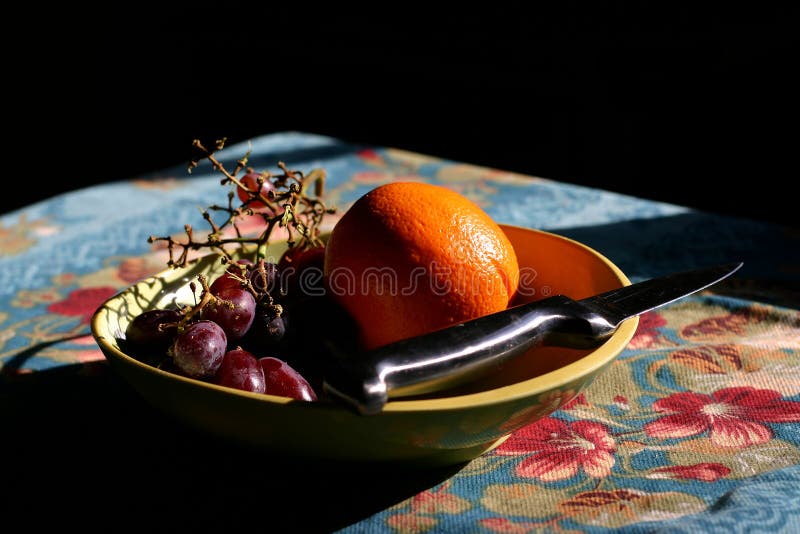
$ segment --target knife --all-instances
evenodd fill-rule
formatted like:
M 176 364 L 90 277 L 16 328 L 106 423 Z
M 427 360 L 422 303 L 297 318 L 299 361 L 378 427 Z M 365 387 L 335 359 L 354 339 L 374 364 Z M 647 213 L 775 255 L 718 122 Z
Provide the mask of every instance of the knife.
M 348 354 L 331 347 L 331 361 L 323 377 L 323 390 L 329 395 L 346 403 L 363 415 L 371 415 L 381 412 L 388 399 L 416 395 L 444 389 L 473 380 L 537 345 L 548 345 L 584 349 L 595 348 L 607 340 L 625 320 L 670 303 L 714 285 L 735 272 L 743 265 L 739 262 L 675 273 L 626 286 L 577 301 L 563 295 L 559 295 L 521 305 L 419 336 L 402 340 L 361 354 Z

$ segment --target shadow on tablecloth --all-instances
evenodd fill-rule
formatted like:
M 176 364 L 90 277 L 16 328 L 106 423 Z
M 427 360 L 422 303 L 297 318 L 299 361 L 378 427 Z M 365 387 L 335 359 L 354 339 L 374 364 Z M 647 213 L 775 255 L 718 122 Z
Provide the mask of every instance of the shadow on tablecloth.
M 113 373 L 105 361 L 58 368 L 10 378 L 0 376 L 0 420 L 9 432 L 2 439 L 3 508 L 23 520 L 27 527 L 49 526 L 61 529 L 71 526 L 89 530 L 200 531 L 330 532 L 350 525 L 419 493 L 454 475 L 462 466 L 420 470 L 378 465 L 316 464 L 254 451 L 224 442 L 186 428 L 154 410 Z
M 743 267 L 730 278 L 710 288 L 713 293 L 764 303 L 793 308 L 800 308 L 800 229 L 780 226 L 768 223 L 699 212 L 688 212 L 676 215 L 646 219 L 639 219 L 599 225 L 552 230 L 553 232 L 576 240 L 589 246 L 611 259 L 633 282 L 674 272 L 701 267 L 740 261 L 744 263 Z

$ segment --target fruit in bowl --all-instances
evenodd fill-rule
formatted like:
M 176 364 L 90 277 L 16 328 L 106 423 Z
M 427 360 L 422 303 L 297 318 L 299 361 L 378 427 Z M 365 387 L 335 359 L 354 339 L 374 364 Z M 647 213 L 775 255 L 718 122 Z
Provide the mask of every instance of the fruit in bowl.
M 135 317 L 126 328 L 124 344 L 131 353 L 142 358 L 155 358 L 159 367 L 184 376 L 250 392 L 280 394 L 300 400 L 317 400 L 314 388 L 299 372 L 286 362 L 274 356 L 285 334 L 283 307 L 275 302 L 268 290 L 257 290 L 256 287 L 271 287 L 265 280 L 268 275 L 276 277 L 279 272 L 275 263 L 268 263 L 261 259 L 257 262 L 242 258 L 230 266 L 209 284 L 205 275 L 197 275 L 203 291 L 198 302 L 167 308 L 155 308 L 143 311 Z
M 325 255 L 325 278 L 328 291 L 358 323 L 361 346 L 368 350 L 505 309 L 516 294 L 519 281 L 519 266 L 513 246 L 501 229 L 479 206 L 460 194 L 441 186 L 414 182 L 396 182 L 377 187 L 357 200 L 332 230 Z
M 330 339 L 357 358 L 364 349 L 445 326 L 518 303 L 558 293 L 577 299 L 630 284 L 624 274 L 610 261 L 583 244 L 546 232 L 496 224 L 461 197 L 456 199 L 442 188 L 417 184 L 409 189 L 427 194 L 427 204 L 408 191 L 386 206 L 407 204 L 411 212 L 382 214 L 368 201 L 354 203 L 351 220 L 345 216 L 329 235 L 313 230 L 318 227 L 301 221 L 293 229 L 302 233 L 300 239 L 232 240 L 232 251 L 219 248 L 227 244 L 220 231 L 203 243 L 189 230 L 184 244 L 167 241 L 176 258 L 171 257 L 169 268 L 112 297 L 98 309 L 92 321 L 92 333 L 114 369 L 157 408 L 190 425 L 226 438 L 282 453 L 322 459 L 400 461 L 439 465 L 466 461 L 494 447 L 515 430 L 569 402 L 620 353 L 632 336 L 638 320 L 627 320 L 601 347 L 589 350 L 542 347 L 532 350 L 497 371 L 460 387 L 391 401 L 376 415 L 364 416 L 326 395 L 319 387 Z M 363 280 L 370 253 L 377 267 L 393 267 L 405 275 L 450 257 L 453 288 L 471 268 L 488 303 L 467 291 L 439 300 L 423 292 L 416 301 L 413 293 L 393 312 L 379 285 L 355 286 L 353 293 L 316 292 L 331 287 L 331 275 L 337 267 L 348 267 Z M 266 208 L 265 225 L 293 224 L 290 217 L 301 212 L 297 196 L 309 190 L 307 181 L 283 177 L 266 193 L 255 192 Z M 203 350 L 214 354 L 199 364 L 177 347 L 179 337 L 203 324 Z M 456 231 L 465 225 L 448 218 L 452 205 L 467 211 L 466 221 L 482 221 L 481 230 L 468 234 L 484 238 L 471 240 Z M 230 340 L 221 316 L 233 311 L 249 326 Z M 256 311 L 249 317 L 250 300 L 218 297 L 225 287 L 244 290 L 254 297 Z M 305 395 L 294 396 L 283 385 L 285 376 L 308 384 Z M 270 283 L 287 269 L 304 265 L 283 287 Z M 325 269 L 324 285 L 312 275 L 310 286 L 304 286 L 305 270 Z M 211 252 L 190 259 L 187 253 L 196 244 L 210 244 Z M 416 276 L 430 288 L 447 279 L 438 271 L 434 277 Z M 521 293 L 519 272 L 537 273 Z M 279 201 L 282 182 L 299 184 Z M 450 200 L 449 208 L 436 213 L 438 195 Z M 382 195 L 408 186 L 400 185 L 378 191 Z M 314 215 L 328 209 L 312 201 Z M 495 255 L 480 256 L 484 243 Z M 362 311 L 384 306 L 380 313 L 358 313 Z M 413 205 L 425 206 L 426 213 L 414 212 Z M 395 224 L 377 225 L 393 215 Z M 363 237 L 356 247 L 350 240 Z M 230 221 L 240 212 L 233 208 Z

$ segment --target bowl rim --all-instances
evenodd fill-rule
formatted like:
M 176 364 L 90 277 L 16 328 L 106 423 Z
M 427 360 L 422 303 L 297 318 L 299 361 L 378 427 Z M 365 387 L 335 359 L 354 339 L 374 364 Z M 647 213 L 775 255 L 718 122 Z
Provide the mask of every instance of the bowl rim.
M 389 399 L 383 409 L 382 413 L 424 412 L 484 407 L 530 397 L 561 387 L 581 377 L 592 374 L 611 362 L 625 349 L 635 334 L 639 321 L 638 315 L 624 321 L 609 339 L 599 347 L 580 358 L 562 367 L 520 382 L 477 392 L 464 393 L 443 397 L 430 397 L 415 399 Z M 113 344 L 101 319 L 105 310 L 114 309 L 111 303 L 121 298 L 134 287 L 156 278 L 168 279 L 180 276 L 181 270 L 168 268 L 119 290 L 100 305 L 91 318 L 91 333 L 108 360 L 110 352 L 116 358 L 150 373 L 161 375 L 183 382 L 272 404 L 308 404 L 319 408 L 352 411 L 348 406 L 324 402 L 298 403 L 291 398 L 238 390 L 186 377 L 157 368 L 128 355 Z M 567 237 L 549 231 L 501 223 L 500 227 L 536 233 L 542 237 L 564 241 L 584 250 L 601 261 L 624 286 L 630 285 L 631 281 L 610 259 L 588 245 Z M 197 258 L 198 262 L 214 254 Z

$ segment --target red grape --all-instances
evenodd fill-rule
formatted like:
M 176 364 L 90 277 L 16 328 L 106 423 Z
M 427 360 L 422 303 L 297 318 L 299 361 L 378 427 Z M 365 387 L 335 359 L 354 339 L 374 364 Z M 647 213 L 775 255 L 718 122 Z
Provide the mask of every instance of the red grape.
M 217 277 L 212 283 L 209 288 L 215 296 L 219 290 L 229 287 L 242 288 L 242 282 L 235 277 L 240 277 L 247 276 L 247 271 L 243 273 L 241 268 L 235 265 L 230 265 L 223 274 Z M 242 258 L 235 263 L 245 266 L 249 269 L 254 264 L 251 260 Z
M 243 337 L 251 326 L 255 315 L 256 303 L 255 299 L 251 293 L 245 289 L 234 287 L 224 287 L 215 294 L 218 300 L 213 300 L 204 306 L 201 313 L 202 318 L 216 323 L 225 331 L 228 341 L 234 341 Z
M 274 190 L 275 188 L 271 181 L 265 176 L 261 178 L 261 174 L 256 172 L 251 172 L 244 175 L 240 178 L 240 182 L 249 190 L 249 192 L 241 187 L 237 187 L 237 194 L 241 202 L 251 201 L 247 206 L 257 209 L 266 207 L 265 203 L 252 195 L 258 192 L 265 198 L 269 198 L 269 192 Z M 276 215 L 284 212 L 282 207 L 277 210 Z M 264 180 L 259 189 L 259 179 Z
M 239 347 L 229 351 L 225 354 L 216 376 L 216 383 L 220 385 L 247 391 L 259 393 L 264 393 L 266 388 L 264 371 L 258 360 L 252 353 Z
M 304 401 L 313 401 L 317 400 L 317 396 L 310 384 L 304 377 L 288 364 L 284 361 L 273 357 L 263 357 L 258 360 L 263 370 L 266 384 L 265 394 L 288 397 Z
M 277 264 L 260 260 L 259 263 L 252 266 L 249 271 L 249 279 L 254 289 L 261 294 L 266 293 L 277 295 L 277 293 L 274 293 L 277 288 L 278 276 L 278 268 Z
M 220 365 L 227 349 L 227 340 L 225 332 L 217 323 L 207 320 L 201 320 L 187 326 L 176 338 L 171 350 L 174 363 L 183 373 L 192 378 L 207 379 L 214 376 Z
M 277 316 L 276 313 L 267 306 L 258 305 L 256 309 L 255 317 L 251 326 L 246 335 L 243 339 L 243 343 L 251 345 L 253 349 L 258 350 L 273 349 L 278 347 L 285 334 L 286 328 L 283 316 Z
M 300 247 L 296 246 L 287 250 L 281 257 L 278 264 L 280 274 L 282 290 L 294 296 L 309 295 L 318 296 L 324 293 L 323 274 L 325 251 L 325 246 Z
M 173 341 L 177 332 L 176 323 L 182 318 L 179 310 L 153 309 L 142 312 L 132 319 L 126 330 L 126 340 L 136 348 L 162 351 L 166 350 Z

